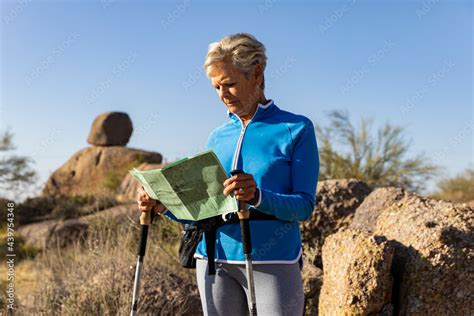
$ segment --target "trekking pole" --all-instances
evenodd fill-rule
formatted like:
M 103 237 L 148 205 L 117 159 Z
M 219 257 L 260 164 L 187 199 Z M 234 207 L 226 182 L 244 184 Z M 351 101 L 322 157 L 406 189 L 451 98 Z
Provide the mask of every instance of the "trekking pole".
M 241 232 L 242 238 L 243 250 L 245 257 L 247 282 L 249 290 L 250 296 L 250 302 L 249 307 L 250 315 L 255 316 L 257 315 L 256 299 L 253 275 L 253 269 L 251 251 L 252 251 L 251 242 L 251 236 L 250 232 L 249 219 L 250 213 L 246 206 L 246 202 L 238 201 L 238 210 L 237 214 L 239 218 L 240 222 Z M 242 170 L 232 170 L 231 173 L 232 177 L 233 175 L 245 173 Z
M 138 307 L 139 293 L 140 287 L 141 273 L 145 254 L 146 248 L 147 238 L 149 225 L 152 223 L 154 215 L 154 209 L 147 212 L 142 212 L 140 217 L 141 231 L 140 241 L 139 245 L 137 261 L 136 266 L 134 283 L 132 301 L 132 305 L 130 315 L 133 316 L 137 315 Z

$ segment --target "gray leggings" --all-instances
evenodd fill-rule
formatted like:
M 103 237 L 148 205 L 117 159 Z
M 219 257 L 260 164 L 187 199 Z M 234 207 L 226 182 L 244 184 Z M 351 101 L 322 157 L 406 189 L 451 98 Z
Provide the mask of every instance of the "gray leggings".
M 299 262 L 292 264 L 259 264 L 253 265 L 257 306 L 257 312 L 259 316 L 274 315 L 302 315 L 304 307 L 304 295 Z M 215 263 L 216 275 L 207 275 L 207 259 L 197 259 L 196 274 L 204 315 L 223 315 L 227 316 L 240 315 L 248 315 L 247 297 L 249 296 L 246 279 L 245 264 Z

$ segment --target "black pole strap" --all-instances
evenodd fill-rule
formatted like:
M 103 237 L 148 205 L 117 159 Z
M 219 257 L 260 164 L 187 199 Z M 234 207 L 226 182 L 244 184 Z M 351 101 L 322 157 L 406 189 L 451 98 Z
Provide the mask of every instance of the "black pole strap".
M 216 232 L 216 228 L 217 227 L 213 226 L 206 230 L 205 231 L 206 247 L 208 259 L 208 275 L 215 275 L 215 250 Z

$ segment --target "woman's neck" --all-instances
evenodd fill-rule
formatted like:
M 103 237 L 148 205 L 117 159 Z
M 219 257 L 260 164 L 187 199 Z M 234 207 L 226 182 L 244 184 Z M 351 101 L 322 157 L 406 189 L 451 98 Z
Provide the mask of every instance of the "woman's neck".
M 254 108 L 250 114 L 244 117 L 241 117 L 242 123 L 243 121 L 244 126 L 246 126 L 254 115 L 258 107 L 258 103 Z
M 262 95 L 262 96 L 258 102 L 258 103 L 253 106 L 251 113 L 248 114 L 248 115 L 241 117 L 240 117 L 245 127 L 249 122 L 250 120 L 254 115 L 257 110 L 258 106 L 258 104 L 267 104 L 269 100 L 266 99 L 264 95 Z

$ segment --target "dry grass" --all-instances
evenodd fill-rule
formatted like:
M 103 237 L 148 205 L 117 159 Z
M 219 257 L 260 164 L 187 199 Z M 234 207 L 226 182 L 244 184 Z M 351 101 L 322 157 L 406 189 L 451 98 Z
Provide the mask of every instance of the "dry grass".
M 17 265 L 15 283 L 17 291 L 18 313 L 23 314 L 66 315 L 125 315 L 129 313 L 137 249 L 140 231 L 139 225 L 135 223 L 122 224 L 102 221 L 94 224 L 90 229 L 86 240 L 78 241 L 67 248 L 62 249 L 58 247 L 46 250 L 37 256 L 36 260 L 25 260 Z M 174 274 L 189 281 L 193 281 L 193 272 L 180 268 L 177 256 L 180 234 L 180 225 L 168 220 L 161 220 L 150 226 L 148 243 L 143 272 L 154 267 L 160 266 L 172 270 Z

